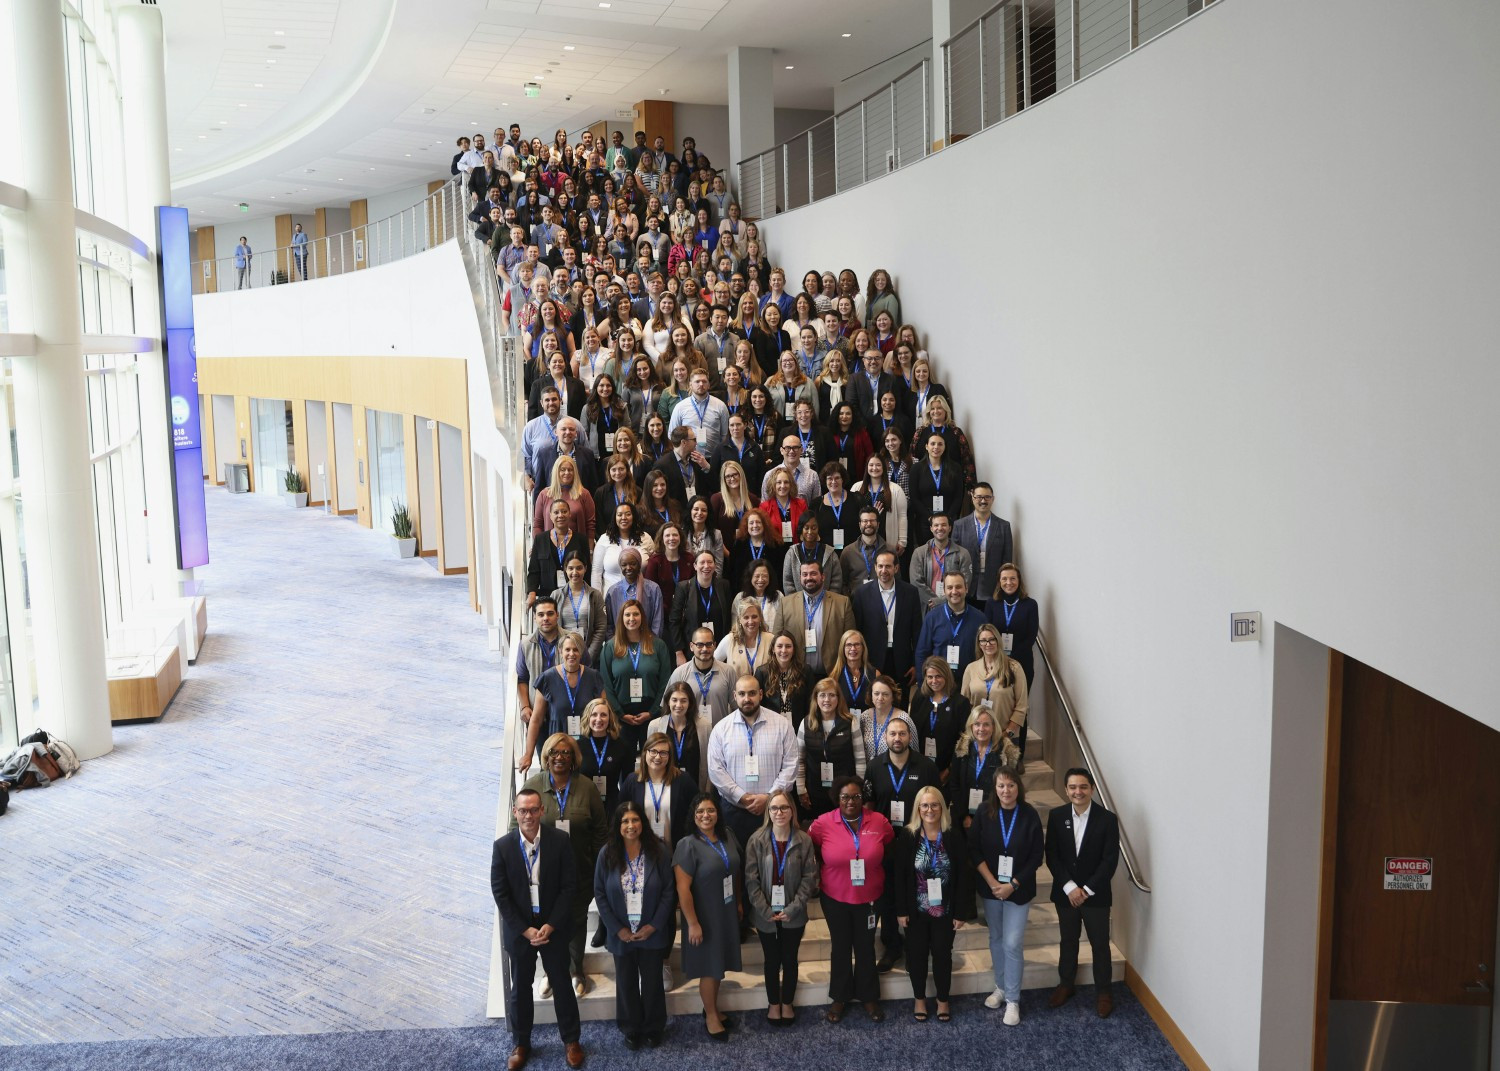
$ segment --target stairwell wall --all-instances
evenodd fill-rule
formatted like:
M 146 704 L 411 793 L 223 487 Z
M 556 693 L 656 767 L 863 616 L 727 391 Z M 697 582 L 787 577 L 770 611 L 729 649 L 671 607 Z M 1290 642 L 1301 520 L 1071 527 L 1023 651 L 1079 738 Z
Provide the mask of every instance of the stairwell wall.
M 1492 195 L 1500 148 L 1492 134 L 1500 83 L 1490 46 L 1500 38 L 1500 8 L 1473 0 L 1424 11 L 1420 24 L 1395 0 L 1222 0 L 1123 61 L 1005 125 L 841 196 L 761 223 L 773 259 L 797 279 L 808 267 L 892 270 L 907 317 L 919 325 L 1007 517 L 1049 638 L 1155 892 L 1147 898 L 1116 883 L 1120 940 L 1134 966 L 1212 1068 L 1247 1069 L 1261 1065 L 1266 950 L 1285 936 L 1265 923 L 1267 868 L 1306 860 L 1270 859 L 1274 624 L 1359 659 L 1490 725 L 1500 727 L 1500 661 L 1492 656 L 1500 612 L 1495 459 L 1500 456 L 1500 365 L 1494 360 L 1500 223 Z M 1265 615 L 1261 644 L 1229 644 L 1228 614 L 1245 609 Z M 1314 966 L 1310 947 L 1277 960 L 1298 987 Z M 959 214 L 912 209 L 931 202 L 933 190 Z

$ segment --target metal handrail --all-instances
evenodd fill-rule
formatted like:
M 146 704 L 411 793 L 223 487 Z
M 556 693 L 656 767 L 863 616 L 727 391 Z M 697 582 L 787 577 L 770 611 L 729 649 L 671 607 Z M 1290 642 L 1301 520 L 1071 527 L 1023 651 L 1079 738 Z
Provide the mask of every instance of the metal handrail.
M 1119 810 L 1115 805 L 1101 775 L 1098 763 L 1047 646 L 1044 634 L 1038 629 L 1036 645 L 1046 666 L 1047 672 L 1066 718 L 1067 725 L 1093 778 L 1097 797 L 1102 806 L 1119 816 Z M 1149 894 L 1152 890 L 1143 877 L 1125 829 L 1124 822 L 1120 821 L 1120 852 L 1130 881 L 1140 891 Z
M 948 38 L 943 41 L 939 47 L 945 49 L 957 39 L 965 35 L 983 22 L 1002 8 L 1013 2 L 1013 0 L 1000 0 L 980 15 L 959 29 L 950 34 Z

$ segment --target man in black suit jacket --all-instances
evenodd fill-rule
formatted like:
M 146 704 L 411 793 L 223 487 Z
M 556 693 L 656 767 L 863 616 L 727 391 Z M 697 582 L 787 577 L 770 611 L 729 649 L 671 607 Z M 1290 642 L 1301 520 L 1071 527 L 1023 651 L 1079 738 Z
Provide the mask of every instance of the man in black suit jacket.
M 679 503 L 685 511 L 690 500 L 697 495 L 710 496 L 714 489 L 709 481 L 710 462 L 698 449 L 696 431 L 691 426 L 681 425 L 671 430 L 669 439 L 673 449 L 658 459 L 653 468 L 662 472 L 666 480 L 669 498 Z M 693 490 L 689 492 L 686 476 L 690 472 L 694 478 Z
M 910 717 L 904 715 L 891 717 L 886 730 L 886 752 L 866 767 L 866 797 L 871 808 L 884 816 L 897 828 L 909 821 L 915 812 L 915 796 L 922 787 L 941 788 L 941 776 L 934 762 L 912 749 L 916 736 Z M 894 853 L 886 852 L 886 886 L 875 907 L 880 917 L 883 953 L 877 963 L 879 973 L 890 971 L 904 950 L 903 936 L 898 924 L 897 897 L 895 890 Z
M 1073 996 L 1080 930 L 1086 928 L 1091 947 L 1094 979 L 1097 989 L 1097 1014 L 1104 1019 L 1113 1011 L 1110 940 L 1111 881 L 1119 859 L 1119 830 L 1116 815 L 1093 802 L 1094 784 L 1089 770 L 1073 767 L 1065 775 L 1065 789 L 1070 806 L 1053 809 L 1048 816 L 1045 858 L 1053 879 L 1051 899 L 1057 906 L 1060 934 L 1059 963 L 1060 982 L 1050 1000 L 1051 1007 L 1059 1007 Z
M 506 1018 L 515 1044 L 506 1068 L 517 1071 L 528 1061 L 534 1017 L 532 987 L 538 955 L 552 989 L 557 1022 L 570 1068 L 583 1065 L 578 1005 L 569 973 L 569 943 L 572 927 L 572 906 L 577 879 L 573 853 L 567 833 L 541 824 L 542 804 L 538 792 L 524 789 L 516 795 L 513 811 L 516 827 L 493 843 L 491 889 L 501 917 L 503 947 L 510 961 L 511 984 L 506 993 Z
M 859 585 L 850 596 L 857 627 L 864 636 L 871 666 L 895 680 L 903 691 L 903 699 L 911 694 L 915 677 L 914 653 L 924 614 L 921 595 L 913 585 L 898 578 L 896 552 L 886 547 L 875 558 L 875 582 Z

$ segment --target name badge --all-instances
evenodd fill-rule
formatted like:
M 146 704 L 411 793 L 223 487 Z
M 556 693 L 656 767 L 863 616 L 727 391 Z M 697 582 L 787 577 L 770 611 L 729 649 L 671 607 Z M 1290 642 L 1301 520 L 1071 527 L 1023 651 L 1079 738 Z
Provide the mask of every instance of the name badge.
M 641 924 L 643 912 L 643 892 L 626 890 L 625 895 L 627 920 L 633 931 Z
M 1013 649 L 1014 637 L 1012 633 L 1001 633 L 1001 641 L 1002 649 L 1007 655 L 1011 653 Z
M 717 363 L 718 371 L 722 374 L 727 368 L 727 358 L 721 354 L 717 359 Z
M 832 762 L 820 762 L 820 779 L 823 787 L 831 787 L 833 782 L 834 772 L 834 767 Z
M 873 910 L 867 915 L 867 930 L 872 931 L 876 930 L 877 916 Z
M 729 904 L 734 902 L 734 885 L 732 875 L 726 875 L 723 880 L 723 902 Z
M 817 649 L 817 634 L 815 629 L 809 628 L 804 630 L 804 641 L 805 651 L 814 653 Z
M 555 824 L 555 828 L 567 834 L 570 834 L 570 820 L 559 818 Z
M 613 453 L 615 449 L 615 432 L 605 432 L 604 439 L 604 447 L 606 453 Z
M 833 533 L 833 548 L 840 551 L 845 548 L 845 536 L 843 531 L 839 529 L 835 529 Z
M 955 644 L 946 645 L 946 661 L 950 668 L 955 669 L 958 667 L 960 659 L 960 650 L 959 645 Z
M 786 905 L 786 889 L 784 884 L 773 884 L 771 894 L 771 907 L 777 911 L 781 911 L 785 909 Z
M 529 885 L 530 905 L 533 913 L 540 913 L 540 890 L 538 884 L 533 883 Z
M 759 774 L 758 757 L 754 755 L 748 755 L 744 761 L 744 773 L 746 782 L 755 782 L 759 780 Z
M 929 736 L 924 743 L 923 752 L 926 757 L 930 759 L 936 760 L 937 756 L 937 750 L 936 741 L 934 736 Z
M 983 801 L 983 790 L 978 788 L 971 788 L 968 792 L 968 810 L 970 814 L 975 814 Z
M 633 702 L 638 702 L 643 700 L 644 690 L 644 681 L 640 678 L 634 677 L 629 680 L 629 699 Z
M 865 882 L 865 860 L 856 858 L 851 860 L 849 865 L 850 869 L 850 876 L 851 884 L 855 886 L 863 886 Z
M 939 906 L 943 903 L 942 884 L 941 879 L 937 878 L 928 878 L 926 881 L 926 888 L 928 901 L 931 906 Z
M 607 778 L 603 776 L 593 776 L 592 780 L 596 789 L 602 798 L 605 795 L 607 790 L 606 786 L 607 782 Z
M 575 715 L 569 715 L 567 718 L 567 733 L 571 736 L 578 736 L 582 734 L 581 720 L 581 716 Z
M 781 532 L 783 543 L 790 543 L 792 539 L 792 528 L 791 521 L 781 521 Z
M 561 570 L 556 570 L 555 573 L 556 588 L 562 588 L 566 586 L 566 580 L 564 572 Z
M 943 512 L 944 508 L 944 496 L 940 494 L 932 497 L 932 507 L 933 512 Z
M 996 876 L 998 882 L 1005 883 L 1009 882 L 1013 879 L 1014 870 L 1013 857 L 1006 855 L 999 855 L 996 870 Z
M 711 634 L 714 633 L 714 621 L 706 619 L 699 623 L 698 627 L 710 631 Z
M 898 800 L 890 802 L 890 819 L 893 825 L 897 825 L 904 824 L 905 818 L 905 802 Z

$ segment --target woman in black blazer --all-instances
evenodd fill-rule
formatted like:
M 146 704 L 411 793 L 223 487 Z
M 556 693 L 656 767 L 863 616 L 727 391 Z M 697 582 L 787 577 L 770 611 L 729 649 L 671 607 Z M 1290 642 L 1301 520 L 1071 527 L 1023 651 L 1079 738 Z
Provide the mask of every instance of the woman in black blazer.
M 977 872 L 979 890 L 986 918 L 996 988 L 984 1003 L 993 1010 L 1005 1005 L 1005 1024 L 1017 1025 L 1021 1016 L 1019 1004 L 1024 968 L 1024 939 L 1030 908 L 1036 893 L 1036 876 L 1043 859 L 1043 830 L 1038 813 L 1024 801 L 1025 787 L 1017 768 L 1007 766 L 996 771 L 993 793 L 979 809 L 968 836 L 970 862 Z
M 905 930 L 907 968 L 914 996 L 914 1018 L 919 1022 L 927 1021 L 926 994 L 928 961 L 930 955 L 936 991 L 938 1021 L 947 1023 L 951 1018 L 950 995 L 954 933 L 973 917 L 973 875 L 962 831 L 951 828 L 942 792 L 934 785 L 918 790 L 914 803 L 914 815 L 898 835 L 893 846 L 894 897 L 897 915 Z
M 1039 630 L 1039 610 L 1037 602 L 1028 596 L 1018 567 L 1013 563 L 1003 563 L 999 571 L 997 590 L 990 595 L 985 614 L 1001 633 L 1003 649 L 1023 668 L 1029 689 L 1033 679 L 1033 647 Z M 1004 641 L 1007 635 L 1011 638 L 1008 647 Z
M 692 832 L 692 799 L 699 793 L 696 781 L 690 774 L 678 767 L 671 740 L 665 732 L 655 732 L 647 738 L 635 769 L 626 776 L 621 788 L 621 800 L 639 805 L 657 839 L 665 843 L 669 853 L 672 846 Z
M 636 1050 L 643 1042 L 655 1048 L 666 1028 L 666 1007 L 662 968 L 673 941 L 672 914 L 675 903 L 675 888 L 670 855 L 655 835 L 639 806 L 627 800 L 615 810 L 608 840 L 598 855 L 593 882 L 594 896 L 615 966 L 617 1024 L 629 1049 Z

